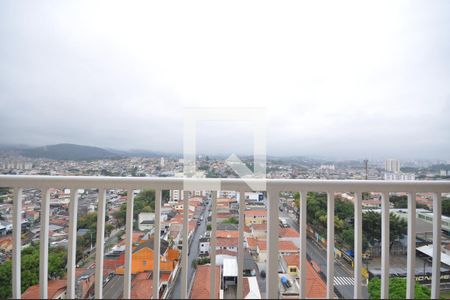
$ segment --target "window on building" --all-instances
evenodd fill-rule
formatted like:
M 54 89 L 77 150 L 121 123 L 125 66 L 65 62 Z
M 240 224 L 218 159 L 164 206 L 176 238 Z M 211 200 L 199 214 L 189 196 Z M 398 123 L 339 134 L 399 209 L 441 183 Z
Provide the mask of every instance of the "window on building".
M 293 273 L 297 272 L 297 268 L 296 267 L 292 267 L 289 269 L 291 273 Z

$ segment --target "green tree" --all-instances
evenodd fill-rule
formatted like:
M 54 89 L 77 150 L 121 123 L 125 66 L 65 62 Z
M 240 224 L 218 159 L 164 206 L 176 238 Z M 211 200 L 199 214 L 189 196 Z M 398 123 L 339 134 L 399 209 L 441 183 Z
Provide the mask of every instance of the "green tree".
M 208 257 L 203 257 L 195 259 L 192 262 L 192 267 L 195 269 L 199 265 L 209 264 L 210 262 L 210 258 Z
M 448 198 L 443 198 L 442 205 L 442 214 L 447 216 L 450 217 L 450 199 Z
M 405 208 L 405 210 L 408 206 L 408 200 L 406 195 L 399 196 L 397 195 L 392 195 L 389 197 L 389 201 L 393 204 L 394 208 Z
M 111 224 L 106 224 L 105 229 L 106 236 L 108 236 L 108 238 L 113 230 L 114 230 L 115 226 Z
M 300 194 L 299 192 L 295 192 L 294 195 L 294 208 L 295 206 L 298 212 L 300 205 Z
M 22 250 L 21 255 L 21 292 L 23 292 L 29 287 L 39 283 L 39 244 L 33 245 Z M 48 275 L 49 279 L 58 279 L 63 277 L 66 271 L 67 258 L 66 257 L 66 251 L 62 248 L 49 248 L 48 269 Z M 4 299 L 12 297 L 12 288 L 11 290 L 12 279 L 11 266 L 12 268 L 11 260 L 10 260 L 0 265 L 0 282 L 2 283 L 0 286 L 0 298 Z
M 155 194 L 154 190 L 142 190 L 134 199 L 134 203 L 133 216 L 134 220 L 137 220 L 138 216 L 141 212 L 154 212 L 155 206 Z M 122 204 L 119 210 L 112 215 L 116 220 L 120 227 L 126 224 L 126 212 L 127 206 L 126 204 Z M 164 193 L 163 196 L 164 198 Z
M 392 299 L 406 299 L 406 278 L 389 278 L 389 297 Z M 370 280 L 368 285 L 369 299 L 380 299 L 381 293 L 381 280 L 375 277 Z M 431 290 L 427 287 L 423 285 L 416 283 L 415 286 L 415 299 L 430 299 L 431 295 Z
M 239 222 L 237 218 L 235 217 L 231 217 L 222 222 L 224 224 L 238 224 Z

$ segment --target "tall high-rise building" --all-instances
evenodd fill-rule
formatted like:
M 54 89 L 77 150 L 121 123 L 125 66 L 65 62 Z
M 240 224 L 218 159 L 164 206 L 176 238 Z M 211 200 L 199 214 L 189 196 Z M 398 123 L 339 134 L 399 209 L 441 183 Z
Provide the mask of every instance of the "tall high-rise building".
M 395 159 L 388 159 L 386 160 L 385 161 L 385 171 L 390 172 L 396 173 L 400 172 L 400 164 L 399 160 Z

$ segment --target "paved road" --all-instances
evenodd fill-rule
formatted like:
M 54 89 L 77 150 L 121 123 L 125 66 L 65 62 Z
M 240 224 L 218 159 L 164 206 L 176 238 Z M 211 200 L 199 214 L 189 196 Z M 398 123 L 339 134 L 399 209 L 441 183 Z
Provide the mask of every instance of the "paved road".
M 192 266 L 192 261 L 197 258 L 198 258 L 199 254 L 199 242 L 200 236 L 205 234 L 207 225 L 207 221 L 208 211 L 210 204 L 208 204 L 205 208 L 202 214 L 203 216 L 203 220 L 196 230 L 193 238 L 191 243 L 189 247 L 188 264 L 188 290 L 193 279 L 195 270 Z M 181 268 L 180 272 L 174 284 L 174 286 L 170 296 L 168 297 L 171 299 L 180 299 L 181 283 Z
M 335 287 L 341 294 L 345 299 L 349 299 L 353 298 L 353 288 L 354 278 L 353 271 L 350 266 L 344 262 L 338 261 L 335 260 L 334 275 L 334 283 Z M 307 253 L 319 266 L 322 272 L 326 275 L 327 271 L 326 268 L 327 265 L 326 250 L 315 241 L 307 238 Z M 284 212 L 280 212 L 280 216 L 285 217 L 289 225 L 296 230 L 299 231 L 299 225 L 295 217 L 290 214 Z M 362 289 L 362 295 L 364 298 L 368 298 L 368 294 L 367 287 L 363 286 Z

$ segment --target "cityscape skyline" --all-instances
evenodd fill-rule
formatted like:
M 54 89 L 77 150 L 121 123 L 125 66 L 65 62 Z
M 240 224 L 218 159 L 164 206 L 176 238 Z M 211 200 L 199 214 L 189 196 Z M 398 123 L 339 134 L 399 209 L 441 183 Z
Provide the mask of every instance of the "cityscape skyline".
M 118 146 L 116 147 L 103 147 L 100 145 L 83 145 L 72 143 L 62 143 L 64 142 L 48 145 L 36 144 L 34 145 L 22 143 L 14 144 L 0 143 L 0 153 L 13 153 L 17 150 L 19 155 L 21 150 L 43 148 L 48 146 L 69 145 L 98 148 L 104 150 L 109 151 L 117 156 L 130 157 L 183 157 L 183 151 L 159 151 L 149 148 L 126 148 Z M 362 164 L 364 159 L 369 159 L 369 163 L 375 161 L 384 163 L 385 160 L 414 161 L 420 161 L 439 162 L 446 163 L 450 162 L 450 158 L 442 157 L 425 157 L 403 156 L 399 157 L 382 155 L 362 156 L 339 155 L 327 154 L 300 154 L 302 153 L 293 154 L 279 155 L 267 153 L 267 159 L 285 159 L 308 158 L 323 161 L 359 161 L 360 159 Z M 249 152 L 245 153 L 223 152 L 214 153 L 210 152 L 198 152 L 196 156 L 208 156 L 212 158 L 225 159 L 233 154 L 246 159 L 253 157 L 253 154 Z

